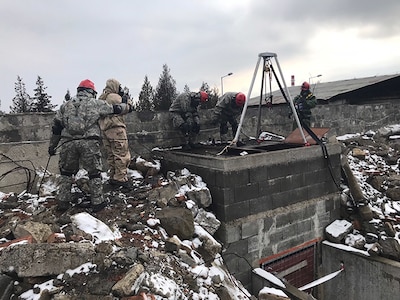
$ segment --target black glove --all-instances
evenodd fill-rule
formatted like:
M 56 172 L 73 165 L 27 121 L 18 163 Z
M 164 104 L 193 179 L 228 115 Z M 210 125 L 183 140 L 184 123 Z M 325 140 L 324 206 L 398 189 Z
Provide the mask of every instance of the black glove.
M 194 123 L 192 127 L 192 131 L 193 133 L 198 134 L 200 131 L 200 124 L 198 123 Z
M 189 125 L 185 122 L 186 123 L 182 123 L 179 127 L 180 131 L 184 134 L 182 135 L 188 135 L 189 131 Z
M 295 106 L 298 111 L 302 111 L 304 108 L 304 103 L 302 102 L 300 102 L 295 105 Z
M 56 151 L 54 147 L 49 147 L 48 149 L 48 153 L 50 156 L 54 156 L 56 153 Z
M 113 113 L 116 114 L 120 114 L 124 113 L 125 114 L 133 111 L 133 106 L 128 103 L 120 103 L 122 104 L 113 105 Z
M 51 138 L 50 136 L 50 141 L 48 151 L 49 155 L 52 156 L 56 154 L 56 149 L 59 142 L 61 138 L 61 135 L 58 135 L 52 134 Z

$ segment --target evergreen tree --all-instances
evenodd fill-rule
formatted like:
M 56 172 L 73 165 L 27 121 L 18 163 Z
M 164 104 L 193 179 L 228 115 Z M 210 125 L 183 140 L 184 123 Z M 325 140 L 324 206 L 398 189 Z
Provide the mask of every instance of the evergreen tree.
M 203 109 L 207 109 L 214 108 L 218 100 L 218 90 L 215 86 L 213 89 L 210 89 L 209 85 L 205 82 L 203 82 L 201 88 L 200 86 L 200 91 L 203 91 L 208 93 L 209 97 L 207 102 L 201 104 L 200 108 Z
M 10 108 L 10 113 L 22 113 L 29 112 L 30 110 L 31 99 L 29 95 L 27 94 L 25 84 L 20 76 L 17 76 L 17 81 L 15 84 L 15 89 L 16 95 L 12 100 L 13 104 Z
M 190 89 L 188 85 L 186 83 L 183 90 L 185 94 L 186 93 L 189 93 L 190 91 Z
M 66 102 L 70 100 L 71 100 L 72 97 L 71 96 L 69 89 L 67 89 L 67 91 L 64 97 L 64 102 Z
M 160 77 L 158 84 L 156 88 L 154 100 L 154 109 L 157 111 L 167 111 L 169 108 L 172 102 L 177 96 L 176 83 L 170 74 L 170 71 L 166 63 L 163 66 L 163 72 Z
M 154 109 L 154 100 L 155 94 L 152 87 L 150 82 L 148 79 L 147 74 L 144 79 L 144 84 L 143 82 L 142 88 L 139 94 L 139 97 L 138 101 L 135 106 L 135 110 L 138 111 L 153 111 Z
M 35 112 L 51 112 L 56 106 L 57 105 L 52 105 L 50 101 L 51 97 L 44 91 L 48 88 L 44 85 L 43 79 L 39 76 L 38 75 L 36 83 L 36 87 L 34 90 L 35 93 L 32 99 L 30 111 Z

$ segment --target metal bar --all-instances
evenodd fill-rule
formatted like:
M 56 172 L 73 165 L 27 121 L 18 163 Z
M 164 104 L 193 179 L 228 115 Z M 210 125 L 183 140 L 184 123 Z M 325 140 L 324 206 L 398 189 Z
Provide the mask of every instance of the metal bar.
M 294 106 L 292 98 L 288 89 L 281 69 L 280 66 L 277 56 L 275 56 L 275 60 L 278 67 L 279 72 L 286 91 L 289 103 L 294 116 L 298 127 L 299 129 L 305 145 L 306 143 L 307 145 L 307 141 L 306 139 L 300 123 L 300 121 L 298 117 L 297 112 Z
M 231 143 L 232 144 L 236 144 L 238 140 L 243 122 L 246 112 L 250 97 L 252 91 L 259 66 L 261 58 L 261 56 L 259 56 L 257 61 L 253 76 L 250 86 L 247 96 L 247 101 L 246 101 L 241 114 L 240 120 L 235 136 Z

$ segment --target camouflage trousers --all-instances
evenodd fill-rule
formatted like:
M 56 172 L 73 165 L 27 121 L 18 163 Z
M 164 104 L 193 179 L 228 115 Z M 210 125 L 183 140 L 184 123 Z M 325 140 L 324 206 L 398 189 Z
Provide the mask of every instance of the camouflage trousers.
M 80 169 L 84 169 L 88 172 L 89 180 L 89 191 L 92 205 L 97 205 L 104 202 L 103 193 L 103 187 L 101 179 L 102 165 L 100 146 L 99 140 L 93 139 L 81 139 L 77 140 L 61 140 L 62 144 L 60 152 L 59 163 L 59 168 L 61 176 L 61 180 L 57 197 L 59 201 L 68 202 L 72 200 L 71 190 L 73 181 L 73 177 Z
M 128 181 L 127 173 L 131 158 L 127 136 L 126 129 L 122 127 L 115 127 L 107 130 L 103 132 L 103 145 L 106 151 L 107 155 L 107 160 L 109 171 L 110 178 L 119 181 L 124 182 Z

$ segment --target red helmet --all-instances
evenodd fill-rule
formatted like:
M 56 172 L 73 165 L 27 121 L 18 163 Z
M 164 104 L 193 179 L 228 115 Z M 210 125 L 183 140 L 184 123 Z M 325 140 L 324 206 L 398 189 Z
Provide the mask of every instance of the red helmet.
M 79 88 L 84 88 L 91 89 L 96 92 L 96 90 L 94 84 L 91 80 L 87 79 L 86 79 L 82 81 L 81 81 L 78 87 Z
M 301 90 L 309 90 L 310 88 L 310 84 L 307 82 L 303 82 L 302 87 L 301 85 Z
M 207 93 L 203 91 L 200 91 L 200 101 L 203 102 L 207 102 L 209 97 Z
M 244 105 L 246 101 L 246 97 L 243 93 L 239 92 L 240 93 L 237 93 L 235 97 L 235 101 L 237 106 L 242 106 Z

